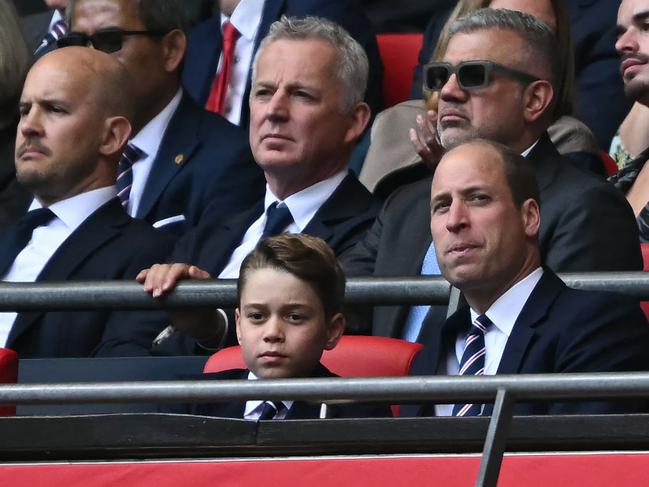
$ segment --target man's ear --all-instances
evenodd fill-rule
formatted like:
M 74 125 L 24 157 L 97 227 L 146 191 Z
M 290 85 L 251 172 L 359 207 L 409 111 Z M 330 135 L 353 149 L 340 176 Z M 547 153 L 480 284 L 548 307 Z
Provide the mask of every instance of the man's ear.
M 99 148 L 99 153 L 108 157 L 117 153 L 121 153 L 123 147 L 127 142 L 131 134 L 131 125 L 127 118 L 120 116 L 106 118 L 104 132 L 102 142 Z
M 235 316 L 236 330 L 237 342 L 241 345 L 240 321 L 240 312 L 239 308 L 235 308 Z
M 554 91 L 551 83 L 545 80 L 540 80 L 530 83 L 525 89 L 523 98 L 524 108 L 524 118 L 529 123 L 536 121 L 548 112 L 553 107 Z
M 540 224 L 540 209 L 536 200 L 530 198 L 523 202 L 521 208 L 521 212 L 525 233 L 529 237 L 534 237 L 538 236 Z
M 178 71 L 184 58 L 187 45 L 187 39 L 185 33 L 178 29 L 174 29 L 165 35 L 162 40 L 164 63 L 165 70 L 170 73 Z
M 329 350 L 334 349 L 344 332 L 346 325 L 346 321 L 344 315 L 341 313 L 336 313 L 331 319 L 328 324 L 327 331 L 327 340 L 324 347 L 325 350 Z
M 353 143 L 362 135 L 370 119 L 371 110 L 367 104 L 363 102 L 356 105 L 352 110 L 349 115 L 351 123 L 345 136 L 345 143 Z

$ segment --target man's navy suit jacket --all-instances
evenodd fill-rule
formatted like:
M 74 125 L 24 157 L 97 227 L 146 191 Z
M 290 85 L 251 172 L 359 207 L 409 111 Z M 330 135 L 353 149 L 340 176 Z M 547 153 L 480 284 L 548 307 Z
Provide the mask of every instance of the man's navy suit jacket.
M 539 241 L 543 263 L 556 272 L 623 271 L 643 270 L 637 224 L 630 206 L 620 192 L 597 176 L 574 167 L 569 159 L 560 155 L 547 136 L 543 135 L 527 157 L 532 163 L 540 190 L 541 210 L 541 222 Z M 419 276 L 425 254 L 432 240 L 430 232 L 430 192 L 431 178 L 427 179 L 397 189 L 388 199 L 372 227 L 354 249 L 342 256 L 341 261 L 349 276 Z M 369 332 L 370 322 L 372 335 L 399 337 L 410 306 L 375 307 L 373 317 L 348 315 L 350 329 Z M 444 306 L 434 310 L 442 321 L 446 315 Z
M 268 33 L 271 24 L 280 19 L 282 15 L 300 17 L 309 15 L 327 18 L 343 26 L 364 48 L 369 59 L 370 67 L 366 99 L 370 105 L 373 113 L 378 113 L 382 106 L 382 90 L 383 70 L 373 29 L 369 21 L 354 0 L 265 0 L 264 7 L 253 52 L 256 52 L 261 41 Z M 195 101 L 204 106 L 208 98 L 217 68 L 222 48 L 220 13 L 195 27 L 190 33 L 183 71 L 183 85 Z M 250 91 L 250 76 L 244 94 L 241 120 L 240 125 L 247 128 L 249 119 L 248 99 Z
M 321 238 L 327 242 L 337 256 L 349 249 L 362 237 L 372 223 L 381 205 L 350 172 L 331 196 L 320 208 L 305 228 L 303 233 Z M 214 220 L 207 214 L 200 226 L 178 241 L 169 261 L 189 263 L 209 272 L 213 277 L 218 276 L 227 264 L 234 250 L 239 246 L 244 235 L 252 223 L 260 217 L 264 210 L 262 201 L 252 208 L 224 221 Z M 194 340 L 176 334 L 154 350 L 155 354 L 172 355 L 192 355 L 196 353 Z M 228 344 L 236 344 L 233 324 L 229 328 Z M 165 314 L 159 317 L 162 325 L 167 319 Z
M 185 222 L 166 225 L 160 228 L 181 235 L 186 229 L 197 225 L 208 205 L 212 202 L 222 216 L 235 214 L 258 202 L 263 197 L 265 185 L 263 173 L 254 160 L 250 151 L 247 132 L 232 124 L 219 115 L 205 111 L 185 93 L 179 106 L 173 115 L 165 132 L 144 189 L 136 216 L 152 224 L 184 214 Z
M 173 405 L 161 407 L 161 412 L 243 419 L 244 415 L 246 402 L 234 401 L 229 402 Z M 392 416 L 389 406 L 378 404 L 364 404 L 352 403 L 350 404 L 333 405 L 328 407 L 328 418 L 352 418 L 375 417 L 388 417 Z M 304 401 L 296 401 L 288 411 L 285 419 L 318 419 L 320 415 L 320 403 L 311 403 Z M 249 369 L 232 369 L 224 371 L 204 374 L 192 378 L 196 380 L 247 380 Z M 320 363 L 311 377 L 316 378 L 329 378 L 338 377 Z
M 649 325 L 637 302 L 626 297 L 610 293 L 583 291 L 569 288 L 547 268 L 518 316 L 507 342 L 496 374 L 575 373 L 600 372 L 649 371 Z M 412 376 L 435 375 L 445 363 L 447 350 L 454 346 L 458 334 L 466 332 L 470 325 L 469 307 L 464 307 L 456 312 L 444 323 L 427 323 L 427 334 L 423 341 L 424 348 L 415 359 L 411 372 Z M 591 414 L 621 412 L 627 410 L 629 403 L 623 406 L 601 402 L 571 402 L 561 403 L 540 402 L 536 403 L 516 403 L 513 414 Z M 410 405 L 402 408 L 402 415 L 434 415 L 434 406 L 429 404 L 422 407 Z M 493 405 L 485 406 L 485 413 L 490 415 Z
M 166 257 L 172 249 L 173 239 L 169 236 L 153 229 L 144 222 L 133 219 L 124 212 L 119 201 L 116 197 L 95 211 L 60 245 L 37 278 L 35 282 L 56 281 L 133 279 L 139 271 Z M 151 341 L 159 331 L 134 324 L 126 324 L 120 317 L 121 313 L 107 310 L 85 311 L 27 311 L 19 313 L 9 334 L 6 346 L 17 351 L 21 358 L 109 356 L 147 355 Z M 0 239 L 0 249 L 12 237 L 16 227 L 11 227 Z

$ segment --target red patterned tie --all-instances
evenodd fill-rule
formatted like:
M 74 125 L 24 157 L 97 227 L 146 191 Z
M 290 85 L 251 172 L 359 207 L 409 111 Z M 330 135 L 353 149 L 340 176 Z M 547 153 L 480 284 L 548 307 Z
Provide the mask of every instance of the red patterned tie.
M 226 21 L 223 25 L 223 43 L 221 68 L 215 79 L 208 99 L 205 108 L 209 111 L 223 114 L 225 107 L 225 99 L 228 86 L 230 81 L 234 60 L 234 53 L 236 41 L 240 34 L 230 22 Z

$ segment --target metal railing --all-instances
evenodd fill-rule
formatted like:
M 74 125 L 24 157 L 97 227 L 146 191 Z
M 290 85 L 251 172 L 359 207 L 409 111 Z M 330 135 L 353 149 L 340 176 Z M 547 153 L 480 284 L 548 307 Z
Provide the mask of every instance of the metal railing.
M 36 283 L 0 283 L 0 311 L 95 309 L 153 309 L 177 306 L 233 306 L 236 302 L 236 280 L 212 280 L 208 281 L 186 281 L 179 283 L 174 292 L 161 299 L 154 299 L 142 290 L 142 286 L 132 281 L 40 282 Z M 406 304 L 445 304 L 449 302 L 450 284 L 441 277 L 409 277 L 405 278 L 350 278 L 347 283 L 345 299 L 347 303 L 381 305 Z M 614 291 L 631 295 L 639 299 L 649 299 L 649 272 L 621 272 L 617 273 L 572 273 L 559 275 L 569 286 L 581 289 Z
M 510 425 L 513 403 L 522 400 L 601 399 L 636 397 L 649 397 L 649 373 L 626 373 L 622 374 L 507 375 L 476 377 L 441 377 L 342 379 L 303 379 L 268 381 L 207 381 L 106 383 L 96 384 L 40 384 L 0 386 L 0 404 L 104 403 L 119 402 L 202 402 L 257 399 L 275 400 L 288 399 L 325 402 L 356 401 L 409 402 L 424 401 L 453 403 L 458 401 L 495 402 L 484 447 L 477 486 L 496 485 Z M 162 299 L 152 299 L 138 283 L 130 282 L 0 283 L 0 311 L 108 309 L 153 309 L 180 306 L 233 306 L 236 302 L 236 281 L 232 280 L 181 282 L 174 292 Z M 420 277 L 416 278 L 358 278 L 348 280 L 345 299 L 347 303 L 380 305 L 415 304 L 456 304 L 449 283 L 442 278 Z M 565 274 L 560 276 L 569 286 L 582 289 L 614 291 L 629 294 L 640 299 L 649 297 L 649 274 L 641 272 L 612 273 Z

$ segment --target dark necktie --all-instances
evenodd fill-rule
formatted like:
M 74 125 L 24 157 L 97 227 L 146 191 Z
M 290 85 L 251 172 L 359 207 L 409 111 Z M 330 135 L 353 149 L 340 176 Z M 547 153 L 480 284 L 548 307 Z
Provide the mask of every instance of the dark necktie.
M 20 252 L 26 247 L 30 240 L 33 232 L 35 228 L 45 225 L 55 218 L 55 214 L 47 208 L 39 208 L 28 212 L 19 222 L 15 233 L 0 248 L 0 276 L 4 276 L 7 272 Z
M 266 211 L 267 218 L 265 226 L 260 240 L 282 233 L 286 228 L 289 225 L 293 222 L 293 219 L 289 209 L 285 204 L 277 205 L 279 203 L 275 202 L 270 205 Z
M 223 24 L 222 57 L 221 68 L 215 79 L 209 96 L 205 106 L 206 110 L 217 113 L 224 114 L 225 110 L 225 98 L 232 74 L 233 66 L 235 61 L 234 56 L 236 41 L 240 34 L 231 22 L 227 21 Z
M 487 330 L 492 323 L 486 315 L 479 315 L 473 323 L 465 342 L 464 351 L 461 359 L 459 375 L 483 375 L 485 366 L 485 355 L 486 351 L 484 335 Z M 455 404 L 452 413 L 453 416 L 476 416 L 481 415 L 483 404 Z
M 50 31 L 46 34 L 41 43 L 35 50 L 34 55 L 36 58 L 42 55 L 62 37 L 66 34 L 68 30 L 68 26 L 64 20 L 58 20 L 52 27 Z
M 117 188 L 118 196 L 125 210 L 127 209 L 132 185 L 133 181 L 132 166 L 146 155 L 144 152 L 134 145 L 129 142 L 124 148 L 121 158 L 118 165 Z
M 279 401 L 266 401 L 263 405 L 259 420 L 272 420 L 278 415 L 286 409 L 284 403 Z

